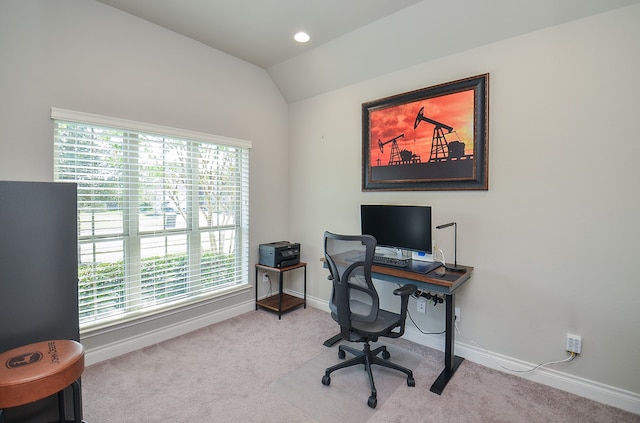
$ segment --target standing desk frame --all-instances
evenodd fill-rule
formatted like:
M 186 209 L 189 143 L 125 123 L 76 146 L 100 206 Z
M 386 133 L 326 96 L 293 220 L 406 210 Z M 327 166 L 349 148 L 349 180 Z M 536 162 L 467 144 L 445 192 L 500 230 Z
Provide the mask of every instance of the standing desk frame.
M 445 367 L 431 387 L 430 391 L 440 395 L 464 359 L 454 354 L 455 332 L 455 292 L 465 283 L 469 280 L 474 268 L 470 266 L 464 266 L 464 271 L 452 271 L 441 267 L 425 274 L 394 267 L 373 264 L 372 269 L 372 279 L 399 284 L 412 284 L 422 290 L 445 295 Z M 339 334 L 325 341 L 324 345 L 330 346 L 342 339 Z

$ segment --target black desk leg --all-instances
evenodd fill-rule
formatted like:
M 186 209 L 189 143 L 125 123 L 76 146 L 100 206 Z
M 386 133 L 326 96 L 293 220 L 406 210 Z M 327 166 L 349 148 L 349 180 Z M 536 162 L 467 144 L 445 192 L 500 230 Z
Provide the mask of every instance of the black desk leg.
M 281 320 L 282 306 L 283 286 L 283 273 L 285 272 L 279 272 L 279 297 L 278 316 L 279 320 Z
M 256 265 L 255 274 L 255 310 L 258 310 L 258 268 Z
M 430 389 L 430 391 L 440 395 L 455 372 L 464 359 L 454 355 L 455 327 L 455 299 L 454 294 L 448 294 L 445 296 L 446 310 L 445 320 L 446 318 L 445 347 L 445 367 Z

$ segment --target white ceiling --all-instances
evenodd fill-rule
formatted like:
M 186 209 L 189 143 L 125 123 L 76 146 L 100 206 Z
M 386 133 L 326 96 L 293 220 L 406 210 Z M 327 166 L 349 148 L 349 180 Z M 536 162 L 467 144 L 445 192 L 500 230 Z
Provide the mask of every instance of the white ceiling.
M 640 0 L 97 0 L 103 3 L 188 37 L 266 69 L 288 102 L 296 101 L 353 83 L 483 45 L 636 3 Z M 311 41 L 305 44 L 296 43 L 291 37 L 301 29 L 311 34 Z
M 98 0 L 101 2 L 191 38 L 266 69 L 302 53 L 420 1 L 416 0 L 142 0 Z M 310 42 L 301 45 L 292 39 L 297 31 L 307 31 L 312 37 Z

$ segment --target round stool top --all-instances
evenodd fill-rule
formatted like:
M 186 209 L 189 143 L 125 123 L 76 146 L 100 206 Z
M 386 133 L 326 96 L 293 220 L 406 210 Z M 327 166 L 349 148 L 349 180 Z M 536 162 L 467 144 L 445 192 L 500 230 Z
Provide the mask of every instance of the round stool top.
M 0 354 L 0 409 L 13 407 L 40 400 L 58 392 L 70 385 L 81 376 L 84 369 L 84 349 L 80 343 L 70 340 L 51 340 L 31 344 L 13 349 Z

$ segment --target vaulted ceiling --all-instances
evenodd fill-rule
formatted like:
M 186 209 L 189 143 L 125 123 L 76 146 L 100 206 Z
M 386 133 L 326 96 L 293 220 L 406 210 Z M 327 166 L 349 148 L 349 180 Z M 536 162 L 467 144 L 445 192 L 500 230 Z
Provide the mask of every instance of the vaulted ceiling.
M 640 2 L 638 0 L 357 0 L 97 0 L 103 3 L 193 39 L 265 69 L 274 81 L 288 102 L 292 102 L 424 62 L 501 40 Z M 295 42 L 292 36 L 299 31 L 307 31 L 312 38 L 306 45 Z

